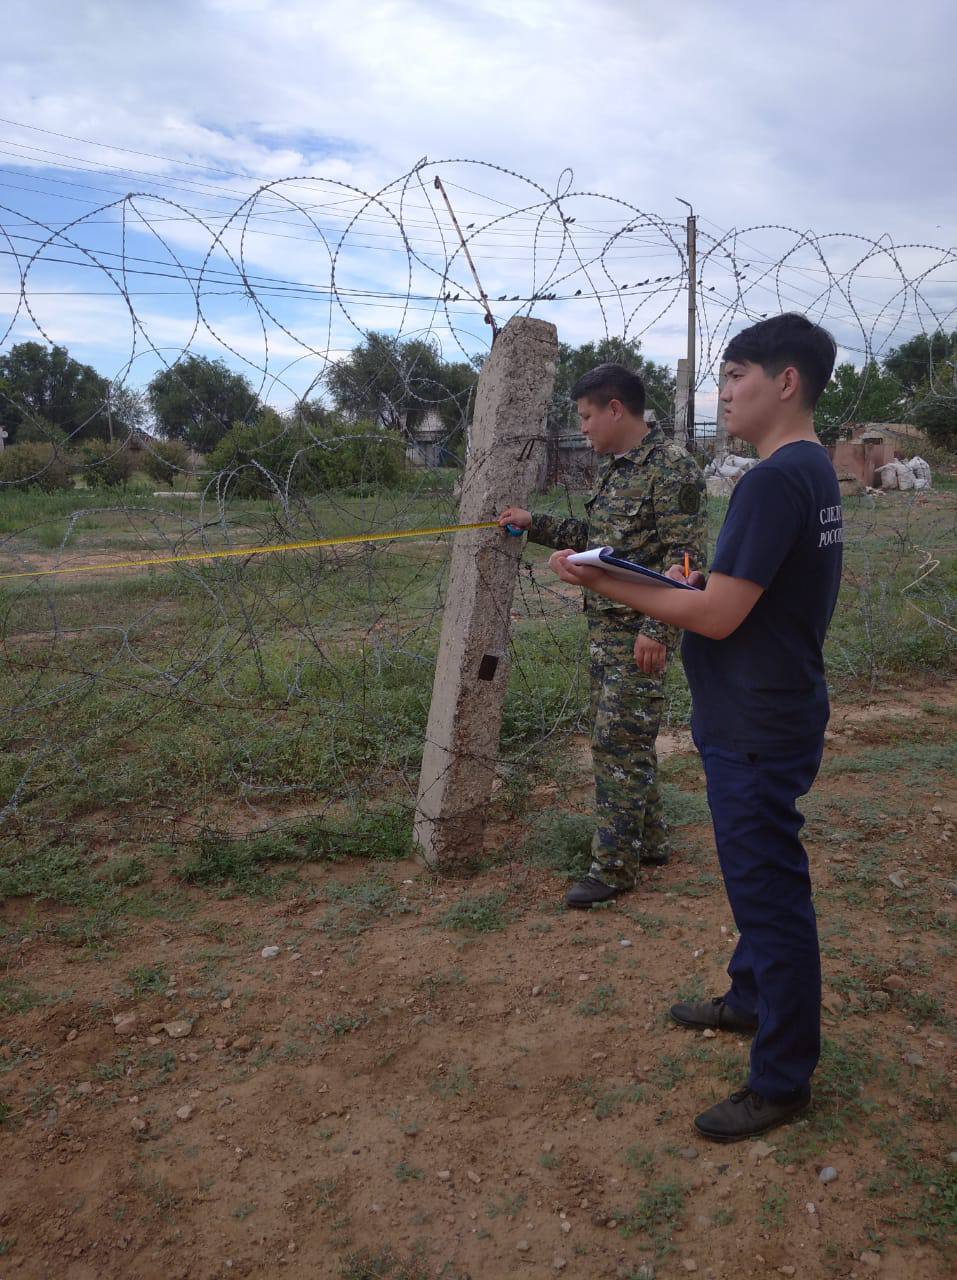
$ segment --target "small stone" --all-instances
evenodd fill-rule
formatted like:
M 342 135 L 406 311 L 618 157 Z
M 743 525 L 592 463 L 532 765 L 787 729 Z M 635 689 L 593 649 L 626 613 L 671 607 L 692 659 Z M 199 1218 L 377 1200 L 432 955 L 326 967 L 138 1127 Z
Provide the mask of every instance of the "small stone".
M 439 1181 L 446 1182 L 450 1181 L 451 1177 L 451 1170 L 442 1170 L 437 1172 L 437 1177 Z
M 914 1052 L 905 1053 L 903 1061 L 907 1064 L 915 1068 L 920 1068 L 924 1066 L 924 1058 L 919 1054 Z
M 949 1163 L 953 1165 L 957 1165 L 957 1148 L 949 1152 L 946 1158 Z
M 230 1010 L 232 1007 L 232 1002 L 231 998 L 224 998 L 220 1003 L 220 1007 L 224 1010 Z
M 130 1127 L 136 1134 L 144 1133 L 148 1128 L 148 1121 L 138 1116 L 133 1116 L 130 1121 Z
M 711 1028 L 707 1028 L 702 1032 L 703 1038 L 709 1038 L 707 1039 L 715 1038 L 717 1034 L 715 1030 Z
M 555 1255 L 552 1261 L 552 1267 L 554 1271 L 561 1272 L 567 1267 L 567 1261 L 562 1255 Z
M 623 948 L 630 948 L 633 944 L 631 940 L 626 939 L 622 938 L 624 939 L 620 939 L 619 945 Z
M 192 1116 L 194 1108 L 191 1105 L 187 1104 L 176 1110 L 176 1116 L 181 1121 L 188 1121 Z
M 906 889 L 906 882 L 902 872 L 896 871 L 888 875 L 888 879 L 893 885 L 899 889 Z
M 806 1202 L 805 1208 L 807 1213 L 812 1216 L 817 1213 L 816 1205 L 812 1202 Z
M 175 1020 L 164 1024 L 164 1029 L 170 1038 L 184 1038 L 190 1035 L 193 1027 L 192 1021 L 184 1020 Z
M 749 1152 L 751 1160 L 758 1161 L 772 1154 L 777 1150 L 776 1146 L 760 1141 L 751 1143 Z
M 796 1266 L 788 1264 L 787 1265 L 783 1265 L 778 1269 L 780 1274 L 792 1277 L 796 1274 Z
M 151 1035 L 147 1037 L 146 1042 L 149 1045 L 154 1047 L 162 1043 L 161 1037 L 156 1035 Z
M 542 992 L 543 988 L 539 985 L 534 985 L 531 991 L 531 995 L 534 997 L 538 997 Z
M 844 1002 L 842 998 L 838 993 L 832 992 L 827 992 L 822 999 L 822 1005 L 825 1010 L 834 1015 L 840 1015 L 844 1009 Z
M 696 1272 L 698 1268 L 698 1263 L 693 1259 L 689 1258 L 683 1260 L 682 1265 L 687 1272 Z
M 114 1015 L 113 1020 L 114 1034 L 118 1036 L 128 1036 L 133 1034 L 136 1028 L 137 1022 L 137 1015 L 131 1012 Z
M 267 946 L 262 949 L 261 954 L 262 958 L 267 959 L 272 959 L 276 957 L 280 954 L 280 948 L 277 946 Z
M 523 1239 L 518 1241 L 516 1246 L 517 1250 L 523 1252 L 527 1252 L 530 1248 L 530 1243 L 526 1240 Z
M 545 1153 L 550 1153 L 554 1151 L 554 1143 L 549 1141 L 542 1144 L 542 1151 Z
M 69 1042 L 75 1041 L 78 1035 L 78 1031 L 75 1029 L 71 1029 L 66 1036 L 66 1040 Z
M 890 993 L 904 991 L 907 986 L 907 980 L 901 975 L 892 973 L 886 976 L 882 981 L 881 986 L 884 991 Z
M 683 1158 L 689 1160 L 694 1160 L 698 1158 L 699 1153 L 697 1149 L 693 1147 L 687 1147 L 679 1150 L 679 1155 Z
M 474 1185 L 479 1186 L 482 1180 L 480 1176 L 474 1170 L 468 1170 L 466 1175 L 468 1180 Z
M 570 1232 L 572 1228 L 571 1223 L 566 1219 L 562 1221 L 560 1227 L 561 1231 L 566 1234 Z
M 872 1251 L 864 1251 L 860 1256 L 860 1262 L 864 1265 L 873 1268 L 880 1268 L 882 1260 L 880 1255 Z
M 838 1175 L 837 1169 L 832 1166 L 825 1166 L 818 1172 L 819 1179 L 822 1183 L 827 1184 L 837 1179 Z
M 247 1052 L 253 1048 L 253 1040 L 247 1033 L 234 1039 L 231 1043 L 230 1048 L 239 1052 Z
M 89 1082 L 81 1082 L 76 1087 L 76 1093 L 80 1096 L 87 1096 L 93 1093 L 93 1085 Z

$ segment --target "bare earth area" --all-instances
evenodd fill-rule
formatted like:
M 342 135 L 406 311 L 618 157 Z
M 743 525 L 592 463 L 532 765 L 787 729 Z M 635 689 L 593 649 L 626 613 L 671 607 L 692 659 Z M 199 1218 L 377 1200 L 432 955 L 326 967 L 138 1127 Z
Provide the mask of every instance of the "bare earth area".
M 825 766 L 805 809 L 824 954 L 826 1044 L 809 1117 L 754 1142 L 719 1148 L 696 1138 L 691 1117 L 746 1079 L 747 1042 L 737 1036 L 688 1033 L 668 1024 L 674 998 L 721 993 L 735 933 L 715 861 L 697 760 L 680 734 L 670 744 L 663 774 L 691 805 L 670 866 L 644 875 L 639 891 L 590 914 L 562 910 L 563 877 L 528 860 L 495 865 L 467 882 L 438 881 L 413 863 L 311 865 L 271 894 L 226 896 L 190 887 L 170 910 L 124 917 L 122 929 L 102 942 L 66 928 L 74 909 L 18 899 L 3 903 L 0 1059 L 4 1165 L 0 1223 L 0 1277 L 385 1277 L 391 1280 L 572 1277 L 885 1277 L 939 1280 L 951 1275 L 957 1198 L 954 989 L 954 688 L 942 687 L 835 710 Z M 585 806 L 587 759 L 566 795 Z

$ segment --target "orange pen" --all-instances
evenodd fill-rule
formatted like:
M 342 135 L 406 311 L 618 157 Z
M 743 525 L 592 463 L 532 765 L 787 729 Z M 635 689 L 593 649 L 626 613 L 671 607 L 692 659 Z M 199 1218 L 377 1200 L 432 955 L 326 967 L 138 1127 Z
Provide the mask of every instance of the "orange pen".
M 688 552 L 684 552 L 684 575 L 686 579 L 690 576 L 690 564 Z

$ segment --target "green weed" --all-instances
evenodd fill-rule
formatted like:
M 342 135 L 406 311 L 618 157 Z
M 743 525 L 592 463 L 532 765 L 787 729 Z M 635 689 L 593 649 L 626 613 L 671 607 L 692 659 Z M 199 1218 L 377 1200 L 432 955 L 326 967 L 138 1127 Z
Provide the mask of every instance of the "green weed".
M 170 984 L 170 975 L 160 966 L 141 966 L 128 971 L 127 977 L 136 996 L 143 996 L 165 992 Z
M 442 1100 L 446 1101 L 454 1097 L 461 1097 L 473 1090 L 474 1086 L 468 1067 L 463 1064 L 457 1064 L 445 1068 L 442 1073 L 433 1077 L 429 1083 L 429 1090 Z
M 518 1192 L 513 1194 L 503 1192 L 486 1202 L 486 1213 L 489 1218 L 495 1218 L 500 1216 L 510 1219 L 514 1219 L 527 1202 L 527 1192 Z
M 614 1214 L 621 1224 L 621 1233 L 626 1239 L 638 1234 L 649 1236 L 657 1254 L 663 1254 L 670 1251 L 673 1234 L 680 1224 L 683 1216 L 686 1189 L 677 1182 L 665 1181 L 642 1192 L 634 1209 L 622 1215 Z
M 774 1230 L 782 1228 L 785 1222 L 785 1213 L 788 1202 L 787 1192 L 781 1187 L 772 1185 L 758 1207 L 757 1214 L 757 1223 L 766 1230 Z
M 622 1005 L 616 994 L 616 989 L 612 983 L 598 984 L 593 991 L 582 1001 L 576 1006 L 576 1012 L 582 1017 L 592 1017 L 621 1011 Z
M 488 933 L 504 930 L 509 922 L 503 910 L 508 897 L 505 892 L 499 891 L 481 895 L 467 896 L 446 911 L 440 920 L 440 925 L 445 928 L 476 933 Z

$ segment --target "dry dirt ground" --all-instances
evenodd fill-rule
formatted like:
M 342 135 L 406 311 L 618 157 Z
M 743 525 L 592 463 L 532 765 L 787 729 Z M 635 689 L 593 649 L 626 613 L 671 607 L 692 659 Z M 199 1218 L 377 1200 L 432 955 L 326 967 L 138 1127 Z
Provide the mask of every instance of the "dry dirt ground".
M 683 739 L 672 742 L 665 776 L 695 799 L 670 866 L 645 875 L 639 891 L 591 914 L 562 911 L 563 877 L 528 862 L 500 863 L 467 882 L 438 881 L 415 864 L 311 866 L 274 898 L 187 891 L 185 910 L 129 921 L 104 945 L 86 945 L 60 928 L 72 909 L 12 899 L 2 904 L 5 1019 L 0 1036 L 0 1097 L 4 1105 L 0 1277 L 382 1277 L 394 1280 L 572 1277 L 895 1277 L 936 1280 L 952 1275 L 957 1179 L 954 1122 L 954 796 L 943 743 L 955 741 L 955 690 L 949 686 L 835 713 L 824 771 L 806 807 L 824 956 L 826 1049 L 809 1118 L 758 1141 L 719 1148 L 697 1139 L 690 1118 L 746 1078 L 747 1042 L 736 1036 L 705 1037 L 670 1026 L 665 1012 L 676 995 L 719 993 L 735 932 L 717 873 L 696 760 Z

